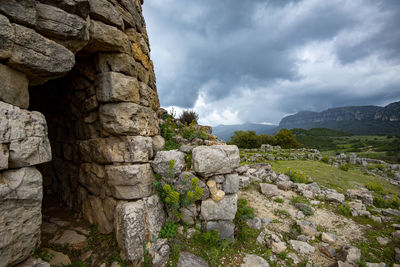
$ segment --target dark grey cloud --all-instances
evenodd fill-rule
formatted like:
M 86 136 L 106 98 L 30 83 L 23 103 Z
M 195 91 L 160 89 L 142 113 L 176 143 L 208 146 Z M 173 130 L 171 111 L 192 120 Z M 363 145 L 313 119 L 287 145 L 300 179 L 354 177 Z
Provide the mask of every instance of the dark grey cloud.
M 279 122 L 281 116 L 305 109 L 318 110 L 334 106 L 358 104 L 376 104 L 400 99 L 400 78 L 395 77 L 400 72 L 400 0 L 383 1 L 367 0 L 352 1 L 336 0 L 329 1 L 309 0 L 298 1 L 236 0 L 146 0 L 143 8 L 150 38 L 160 100 L 163 106 L 176 106 L 184 108 L 198 108 L 205 122 L 213 124 L 230 121 Z

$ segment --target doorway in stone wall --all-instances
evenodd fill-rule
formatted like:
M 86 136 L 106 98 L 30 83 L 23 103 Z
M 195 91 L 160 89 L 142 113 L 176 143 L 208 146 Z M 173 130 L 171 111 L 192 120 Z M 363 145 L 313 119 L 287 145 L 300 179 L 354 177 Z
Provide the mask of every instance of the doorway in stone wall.
M 55 80 L 51 80 L 42 85 L 29 88 L 30 102 L 29 110 L 43 113 L 46 119 L 48 130 L 48 135 L 51 146 L 52 158 L 51 162 L 37 166 L 43 177 L 42 227 L 41 228 L 41 250 L 44 255 L 51 254 L 56 255 L 60 252 L 64 253 L 63 262 L 53 262 L 53 265 L 68 264 L 68 254 L 71 262 L 85 260 L 92 255 L 83 255 L 79 252 L 69 253 L 73 250 L 82 251 L 87 249 L 90 224 L 82 218 L 81 213 L 82 201 L 78 193 L 79 176 L 80 166 L 82 162 L 78 147 L 78 141 L 98 137 L 97 116 L 97 103 L 94 84 L 96 72 L 94 68 L 94 56 L 77 56 L 74 68 L 65 76 Z M 58 252 L 52 251 L 48 254 L 44 248 L 56 247 Z

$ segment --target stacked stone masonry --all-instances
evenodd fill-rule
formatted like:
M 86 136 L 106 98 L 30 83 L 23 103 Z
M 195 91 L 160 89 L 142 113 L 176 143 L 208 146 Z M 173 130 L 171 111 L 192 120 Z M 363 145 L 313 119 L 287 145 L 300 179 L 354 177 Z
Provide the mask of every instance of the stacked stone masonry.
M 14 266 L 31 255 L 40 242 L 40 230 L 42 197 L 53 195 L 70 207 L 80 211 L 89 222 L 97 225 L 101 233 L 116 232 L 123 257 L 133 262 L 143 260 L 143 251 L 134 249 L 157 236 L 164 218 L 164 209 L 152 187 L 154 176 L 150 163 L 160 148 L 160 139 L 157 113 L 159 103 L 153 66 L 140 0 L 0 0 L 0 235 L 0 266 Z M 141 235 L 133 232 L 132 228 L 145 230 Z

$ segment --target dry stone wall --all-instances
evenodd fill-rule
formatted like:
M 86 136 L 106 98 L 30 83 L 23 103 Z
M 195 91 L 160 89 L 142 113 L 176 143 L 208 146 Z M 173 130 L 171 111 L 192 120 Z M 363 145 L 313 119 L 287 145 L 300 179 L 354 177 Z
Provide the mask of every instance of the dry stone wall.
M 40 241 L 41 207 L 44 187 L 45 196 L 53 194 L 70 207 L 80 211 L 90 223 L 97 225 L 101 233 L 116 231 L 121 248 L 128 250 L 125 259 L 141 262 L 144 251 L 131 251 L 132 246 L 143 248 L 145 242 L 157 236 L 163 222 L 163 206 L 152 188 L 154 176 L 150 163 L 157 151 L 161 149 L 157 113 L 159 103 L 153 66 L 140 0 L 9 0 L 0 2 L 0 232 L 3 237 L 0 242 L 0 266 L 12 266 L 26 259 L 34 250 Z M 136 226 L 144 231 L 129 242 L 127 234 Z M 138 218 L 135 211 L 143 211 Z

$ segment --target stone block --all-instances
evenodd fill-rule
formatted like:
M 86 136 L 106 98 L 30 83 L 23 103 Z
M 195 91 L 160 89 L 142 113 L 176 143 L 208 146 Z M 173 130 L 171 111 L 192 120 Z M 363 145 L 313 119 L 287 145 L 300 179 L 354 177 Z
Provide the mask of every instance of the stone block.
M 40 228 L 42 219 L 41 215 L 42 193 L 42 177 L 39 171 L 33 167 L 28 167 L 19 169 L 0 172 L 0 236 L 0 257 L 2 266 L 12 266 L 20 262 L 29 257 L 40 243 Z
M 106 0 L 89 0 L 90 8 L 90 17 L 96 20 L 98 20 L 111 25 L 121 28 L 123 25 L 122 17 L 113 4 Z
M 144 106 L 147 106 L 156 111 L 160 108 L 160 105 L 158 97 L 157 92 L 151 88 L 146 84 L 142 82 L 140 82 L 140 104 Z
M 13 105 L 17 106 L 21 108 L 27 109 L 29 105 L 29 96 L 28 87 L 29 81 L 25 74 L 8 67 L 5 65 L 0 64 L 0 81 L 1 79 L 0 88 L 0 100 Z
M 157 116 L 155 112 L 149 108 L 133 103 L 112 103 L 101 105 L 99 111 L 100 119 L 103 129 L 112 134 L 119 135 L 130 135 L 153 136 L 159 134 L 159 128 Z
M 234 240 L 234 231 L 235 227 L 234 222 L 221 220 L 222 221 L 208 221 L 206 224 L 206 229 L 211 231 L 213 230 L 217 230 L 220 234 L 220 239 L 227 239 L 231 241 L 232 243 Z
M 6 1 L 0 1 L 0 13 L 6 14 L 12 22 L 29 26 L 34 26 L 36 23 L 36 16 L 37 18 L 36 9 L 36 0 L 26 0 L 22 1 L 18 0 L 8 0 Z
M 97 80 L 96 93 L 98 101 L 103 102 L 132 102 L 140 105 L 140 86 L 138 81 L 136 78 L 127 76 L 116 72 L 105 72 L 97 75 Z
M 7 144 L 9 152 L 9 167 L 14 168 L 35 165 L 46 162 L 51 161 L 51 150 L 49 141 L 47 135 L 47 127 L 45 118 L 40 112 L 30 112 L 0 101 L 0 117 L 2 118 L 0 121 L 0 144 Z
M 210 221 L 217 220 L 233 220 L 235 216 L 237 209 L 237 197 L 236 193 L 231 195 L 226 195 L 221 201 L 217 202 L 211 199 L 204 200 L 201 204 L 201 214 L 202 220 Z
M 122 53 L 99 53 L 96 58 L 96 70 L 101 73 L 108 72 L 118 72 L 130 76 L 135 77 L 136 75 L 135 65 L 135 61 L 132 56 Z
M 89 31 L 90 37 L 89 45 L 85 47 L 85 51 L 92 53 L 99 52 L 120 52 L 128 54 L 132 54 L 131 53 L 130 43 L 127 36 L 123 32 L 118 30 L 116 27 L 110 26 L 98 21 L 91 20 Z
M 30 85 L 40 85 L 51 79 L 60 77 L 62 76 L 71 70 L 75 63 L 75 57 L 73 53 L 63 46 L 55 42 L 44 37 L 33 30 L 13 23 L 15 34 L 13 51 L 8 63 L 11 67 L 27 74 L 30 81 Z
M 121 249 L 121 255 L 123 259 L 137 263 L 139 263 L 143 261 L 144 244 L 148 241 L 158 236 L 158 234 L 165 220 L 165 216 L 162 204 L 158 196 L 156 195 L 134 202 L 120 202 L 116 207 L 114 223 L 115 227 L 117 241 Z
M 154 180 L 154 175 L 152 170 L 150 164 L 142 164 L 138 165 L 119 165 L 121 166 L 107 165 L 105 168 L 107 175 L 107 182 L 110 187 L 112 193 L 114 197 L 118 199 L 129 200 L 137 199 L 150 196 L 152 193 L 152 184 Z
M 84 19 L 76 15 L 68 13 L 61 9 L 51 5 L 37 3 L 37 16 L 36 30 L 45 36 L 52 37 L 63 40 L 68 40 L 75 39 L 83 41 L 86 43 L 89 41 L 89 36 L 88 25 Z
M 203 177 L 208 177 L 219 174 L 225 174 L 232 173 L 235 169 L 239 167 L 240 161 L 239 151 L 236 145 L 217 145 L 215 146 L 200 146 L 193 149 L 192 154 L 192 165 L 195 172 Z
M 0 144 L 0 170 L 8 169 L 9 152 L 8 147 L 8 146 L 4 144 Z
M 165 178 L 173 178 L 177 176 L 181 173 L 185 166 L 185 154 L 182 152 L 175 150 L 172 150 L 168 151 L 158 151 L 152 163 L 153 170 L 160 175 Z M 168 177 L 170 176 L 169 172 L 170 168 L 170 161 L 174 161 L 174 164 L 172 170 L 172 176 L 174 177 Z
M 228 194 L 230 194 L 237 193 L 239 189 L 239 178 L 238 174 L 234 173 L 235 174 L 231 174 L 225 175 L 225 179 L 223 185 L 223 191 Z
M 13 46 L 14 31 L 12 26 L 9 21 L 8 18 L 0 14 L 0 60 L 8 59 L 11 55 Z

